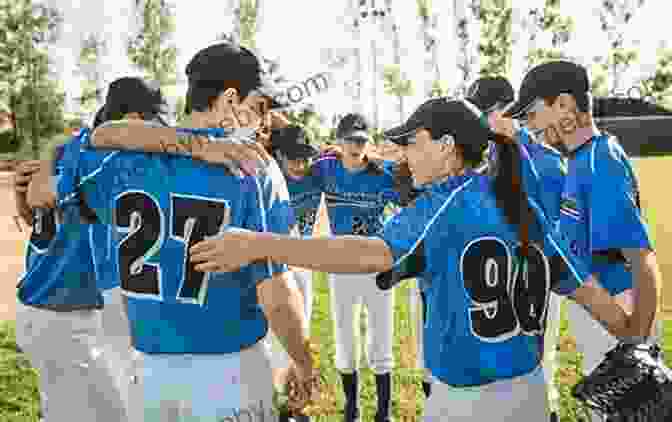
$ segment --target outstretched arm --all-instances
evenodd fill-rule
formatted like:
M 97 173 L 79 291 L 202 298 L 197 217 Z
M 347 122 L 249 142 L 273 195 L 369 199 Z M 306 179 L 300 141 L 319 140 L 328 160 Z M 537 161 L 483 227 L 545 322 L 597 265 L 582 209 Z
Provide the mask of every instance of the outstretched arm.
M 393 255 L 385 241 L 379 238 L 354 236 L 340 236 L 324 238 L 295 238 L 288 236 L 231 229 L 217 238 L 200 242 L 191 248 L 192 262 L 199 263 L 195 268 L 199 271 L 233 271 L 252 262 L 267 259 L 275 262 L 316 271 L 332 273 L 372 273 L 383 272 L 393 267 Z

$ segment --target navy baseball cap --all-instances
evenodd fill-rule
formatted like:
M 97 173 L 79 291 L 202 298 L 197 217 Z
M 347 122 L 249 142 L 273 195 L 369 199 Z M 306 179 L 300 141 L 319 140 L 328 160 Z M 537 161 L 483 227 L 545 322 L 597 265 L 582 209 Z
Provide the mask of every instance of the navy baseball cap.
M 240 81 L 241 89 L 274 98 L 280 94 L 279 90 L 265 73 L 259 60 L 253 52 L 241 46 L 226 42 L 222 42 L 202 49 L 192 58 L 186 68 L 186 74 L 190 83 L 201 85 L 218 85 L 225 80 L 235 80 Z
M 369 131 L 370 127 L 368 120 L 361 114 L 357 113 L 349 113 L 342 118 L 339 122 L 336 129 L 336 138 L 345 140 L 345 141 L 365 143 L 370 139 Z
M 312 158 L 320 154 L 318 149 L 311 145 L 308 140 L 307 133 L 301 127 L 295 126 L 288 126 L 288 127 L 272 129 L 271 140 L 273 148 L 278 150 L 291 160 Z
M 559 95 L 564 93 L 578 95 L 586 94 L 590 92 L 590 82 L 586 68 L 578 64 L 567 61 L 553 61 L 536 66 L 527 73 L 522 82 L 518 100 L 506 110 L 505 115 L 514 118 L 519 118 L 523 116 L 536 100 Z
M 487 77 L 481 78 L 474 82 L 469 88 L 466 95 L 467 99 L 475 105 L 482 111 L 487 113 L 491 111 L 497 106 L 507 105 L 513 102 L 515 98 L 513 88 L 510 82 L 504 77 L 499 76 L 495 77 Z
M 168 111 L 166 102 L 157 83 L 150 83 L 140 78 L 134 77 L 123 77 L 112 82 L 109 87 L 104 108 L 104 112 L 98 118 L 104 121 L 119 119 L 125 114 L 134 112 L 146 114 L 151 117 L 157 118 L 164 123 L 160 116 Z
M 439 139 L 446 135 L 452 136 L 456 143 L 466 149 L 482 152 L 487 146 L 488 142 L 494 135 L 488 126 L 485 114 L 469 101 L 465 100 L 457 100 L 443 97 L 431 99 L 422 104 L 418 108 L 403 125 L 391 129 L 384 132 L 384 137 L 398 145 L 405 146 L 410 144 L 413 137 L 418 129 L 426 129 L 431 133 L 432 139 Z

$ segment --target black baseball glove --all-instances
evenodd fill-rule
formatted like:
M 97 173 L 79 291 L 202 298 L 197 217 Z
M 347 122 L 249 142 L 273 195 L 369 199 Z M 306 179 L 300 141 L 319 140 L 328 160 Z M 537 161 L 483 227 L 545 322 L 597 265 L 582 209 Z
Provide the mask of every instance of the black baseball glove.
M 587 406 L 601 414 L 610 422 L 659 422 L 672 420 L 672 371 L 664 364 L 662 351 L 658 345 L 621 343 L 610 351 L 600 365 L 573 388 L 572 395 Z

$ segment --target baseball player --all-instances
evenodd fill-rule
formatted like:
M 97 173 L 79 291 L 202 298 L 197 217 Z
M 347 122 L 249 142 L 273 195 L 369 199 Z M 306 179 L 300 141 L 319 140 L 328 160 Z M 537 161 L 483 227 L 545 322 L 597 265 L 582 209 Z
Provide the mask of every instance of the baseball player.
M 593 120 L 589 78 L 584 67 L 569 62 L 557 61 L 538 66 L 527 74 L 521 86 L 520 99 L 508 112 L 514 118 L 526 113 L 537 129 L 544 129 L 547 142 L 561 143 L 569 154 L 568 173 L 562 195 L 560 219 L 560 229 L 567 237 L 574 252 L 589 263 L 591 272 L 628 313 L 632 313 L 633 325 L 629 334 L 645 339 L 651 335 L 657 304 L 657 287 L 661 282 L 661 276 L 639 205 L 639 195 L 636 177 L 626 154 L 616 139 L 597 130 Z M 588 317 L 584 309 L 570 303 L 568 312 L 573 331 L 577 339 L 577 347 L 583 354 L 583 374 L 591 373 L 618 340 Z M 632 305 L 628 304 L 627 296 L 633 297 Z
M 531 144 L 528 150 L 537 170 L 541 186 L 539 199 L 544 208 L 546 214 L 552 223 L 557 224 L 559 219 L 560 201 L 566 170 L 566 166 L 562 155 L 551 147 L 542 149 Z M 557 402 L 559 395 L 554 382 L 554 375 L 557 368 L 556 359 L 556 349 L 559 333 L 561 296 L 550 291 L 547 312 L 546 327 L 544 341 L 544 360 L 543 367 L 548 388 L 552 422 L 557 419 Z M 488 115 L 494 112 L 505 110 L 509 106 L 513 106 L 514 96 L 513 88 L 508 80 L 502 77 L 487 77 L 477 80 L 470 88 L 467 96 L 469 101 L 478 107 L 484 114 Z M 530 141 L 543 145 L 542 139 L 544 135 L 534 125 L 534 121 L 530 121 L 527 127 L 531 133 L 522 135 L 529 137 Z
M 300 235 L 306 236 L 312 235 L 321 196 L 320 185 L 309 172 L 312 159 L 319 155 L 319 151 L 308 142 L 306 133 L 302 128 L 295 126 L 290 126 L 285 128 L 273 130 L 271 139 L 280 159 L 279 163 L 287 182 L 291 205 L 294 212 L 296 229 Z M 297 283 L 303 294 L 306 320 L 310 323 L 312 315 L 313 294 L 312 289 L 312 272 L 303 269 L 293 268 Z
M 525 195 L 526 188 L 535 189 L 537 183 L 526 153 L 527 143 L 503 136 L 493 136 L 483 125 L 482 113 L 467 101 L 439 99 L 427 101 L 400 127 L 387 132 L 387 136 L 403 147 L 416 185 L 425 187 L 413 206 L 405 208 L 386 223 L 382 237 L 344 236 L 310 239 L 232 229 L 216 239 L 203 241 L 193 246 L 191 258 L 198 271 L 233 271 L 259 259 L 266 259 L 332 273 L 366 273 L 387 271 L 412 255 L 422 262 L 431 284 L 426 287 L 428 312 L 425 327 L 425 361 L 437 381 L 425 408 L 424 421 L 478 421 L 489 420 L 534 422 L 548 419 L 545 383 L 539 365 L 547 296 L 551 288 L 562 294 L 570 294 L 597 316 L 615 333 L 626 336 L 631 320 L 572 254 L 554 230 L 533 195 Z M 498 144 L 497 176 L 474 172 L 482 162 L 488 139 L 494 139 Z M 551 262 L 562 265 L 567 274 L 551 287 Z
M 119 278 L 116 259 L 113 259 L 112 246 L 114 231 L 110 226 L 98 223 L 91 226 L 90 238 L 97 284 L 102 293 L 105 304 L 102 316 L 103 335 L 105 344 L 106 356 L 114 373 L 126 404 L 130 398 L 128 397 L 132 356 L 132 348 L 130 339 L 129 324 L 124 307 L 124 301 L 119 284 Z M 94 121 L 94 130 L 106 122 L 124 119 L 137 121 L 142 120 L 155 122 L 166 125 L 161 116 L 165 111 L 166 102 L 159 89 L 139 78 L 123 77 L 112 82 L 109 87 L 105 106 L 100 109 Z
M 359 419 L 358 357 L 360 348 L 355 328 L 359 326 L 360 314 L 354 310 L 361 310 L 362 304 L 368 309 L 368 329 L 367 355 L 369 366 L 375 374 L 377 395 L 376 421 L 389 421 L 391 410 L 391 372 L 393 368 L 393 319 L 394 291 L 380 291 L 374 285 L 375 274 L 329 274 L 331 307 L 336 343 L 336 367 L 341 375 L 345 397 L 344 421 L 354 421 Z M 341 150 L 340 157 L 328 156 L 316 160 L 311 170 L 312 177 L 316 178 L 326 196 L 326 202 L 332 233 L 336 235 L 377 235 L 382 228 L 383 212 L 386 204 L 398 196 L 394 190 L 394 182 L 389 163 L 376 164 L 368 159 L 365 146 L 370 139 L 368 123 L 362 115 L 348 114 L 342 118 L 336 129 L 336 138 Z
M 133 346 L 139 353 L 133 398 L 143 402 L 138 421 L 219 421 L 240 418 L 275 418 L 271 413 L 272 385 L 268 357 L 261 341 L 270 326 L 283 342 L 295 364 L 295 375 L 301 381 L 312 377 L 312 360 L 304 328 L 301 299 L 286 272 L 286 267 L 265 262 L 252 265 L 233 275 L 195 273 L 189 262 L 189 244 L 216 234 L 228 224 L 242 225 L 264 230 L 268 227 L 287 233 L 289 228 L 289 206 L 286 187 L 276 166 L 254 177 L 217 168 L 182 157 L 126 152 L 105 153 L 88 150 L 86 137 L 81 146 L 70 151 L 78 166 L 59 183 L 59 198 L 64 205 L 76 199 L 78 191 L 101 221 L 108 224 L 114 222 L 120 236 L 114 243 L 122 290 L 126 296 Z M 228 123 L 240 126 L 241 119 L 236 110 L 252 89 L 262 89 L 257 59 L 249 51 L 224 42 L 198 52 L 187 68 L 189 83 L 187 102 L 191 108 L 190 125 L 204 127 Z M 255 131 L 244 128 L 232 132 L 233 139 L 249 136 Z
M 57 147 L 53 168 L 44 163 L 34 172 L 26 190 L 27 178 L 17 179 L 16 188 L 22 215 L 26 216 L 31 208 L 34 215 L 29 220 L 33 228 L 26 250 L 26 271 L 18 283 L 16 320 L 17 343 L 27 355 L 33 367 L 38 370 L 42 417 L 45 422 L 71 421 L 74 412 L 84 420 L 109 421 L 124 421 L 127 417 L 121 394 L 105 355 L 101 333 L 101 311 L 103 300 L 98 288 L 89 240 L 91 227 L 82 223 L 80 210 L 72 207 L 68 209 L 37 208 L 31 207 L 31 199 L 42 182 L 43 174 L 61 176 L 67 163 L 63 155 L 68 144 Z

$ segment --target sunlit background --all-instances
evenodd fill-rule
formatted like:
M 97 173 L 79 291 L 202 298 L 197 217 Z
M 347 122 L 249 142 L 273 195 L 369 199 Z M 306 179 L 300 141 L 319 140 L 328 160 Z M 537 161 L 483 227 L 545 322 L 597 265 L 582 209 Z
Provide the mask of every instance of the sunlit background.
M 155 0 L 44 0 L 62 15 L 63 23 L 58 39 L 47 47 L 53 73 L 66 95 L 64 111 L 88 120 L 104 98 L 106 85 L 117 77 L 128 75 L 153 77 L 152 72 L 132 64 L 127 53 L 128 40 L 138 36 L 147 24 L 147 3 L 166 3 L 175 29 L 162 40 L 163 45 L 176 47 L 175 75 L 162 84 L 175 113 L 185 91 L 184 68 L 195 52 L 222 37 L 241 33 L 242 44 L 255 47 L 257 53 L 278 63 L 278 71 L 286 80 L 300 84 L 319 72 L 330 72 L 329 90 L 314 92 L 296 107 L 312 104 L 326 123 L 339 113 L 355 110 L 365 113 L 380 127 L 395 124 L 431 93 L 457 95 L 483 71 L 484 53 L 478 51 L 486 23 L 476 18 L 474 7 L 502 9 L 502 5 L 511 7 L 510 55 L 503 71 L 517 87 L 523 74 L 535 61 L 527 56 L 536 49 L 580 61 L 602 75 L 603 91 L 618 95 L 654 75 L 657 61 L 668 37 L 669 3 L 662 0 L 628 1 L 576 0 L 454 0 L 448 1 L 408 0 L 174 0 L 166 2 Z M 411 85 L 404 95 L 391 95 L 385 75 L 395 68 L 399 70 L 399 76 Z M 553 42 L 558 26 L 544 29 L 540 21 L 551 19 L 553 13 L 570 22 L 571 28 L 563 39 Z M 626 66 L 610 65 L 610 54 L 619 40 L 618 48 L 638 53 Z M 94 60 L 83 66 L 80 57 L 88 39 L 103 44 Z M 85 104 L 80 100 L 93 83 L 99 96 Z M 466 19 L 465 40 L 460 40 L 458 33 L 460 18 Z M 371 18 L 373 11 L 386 12 L 384 17 Z M 336 67 L 332 64 L 339 56 L 346 64 Z M 359 31 L 353 30 L 354 19 L 359 19 Z M 427 19 L 421 17 L 424 9 Z

